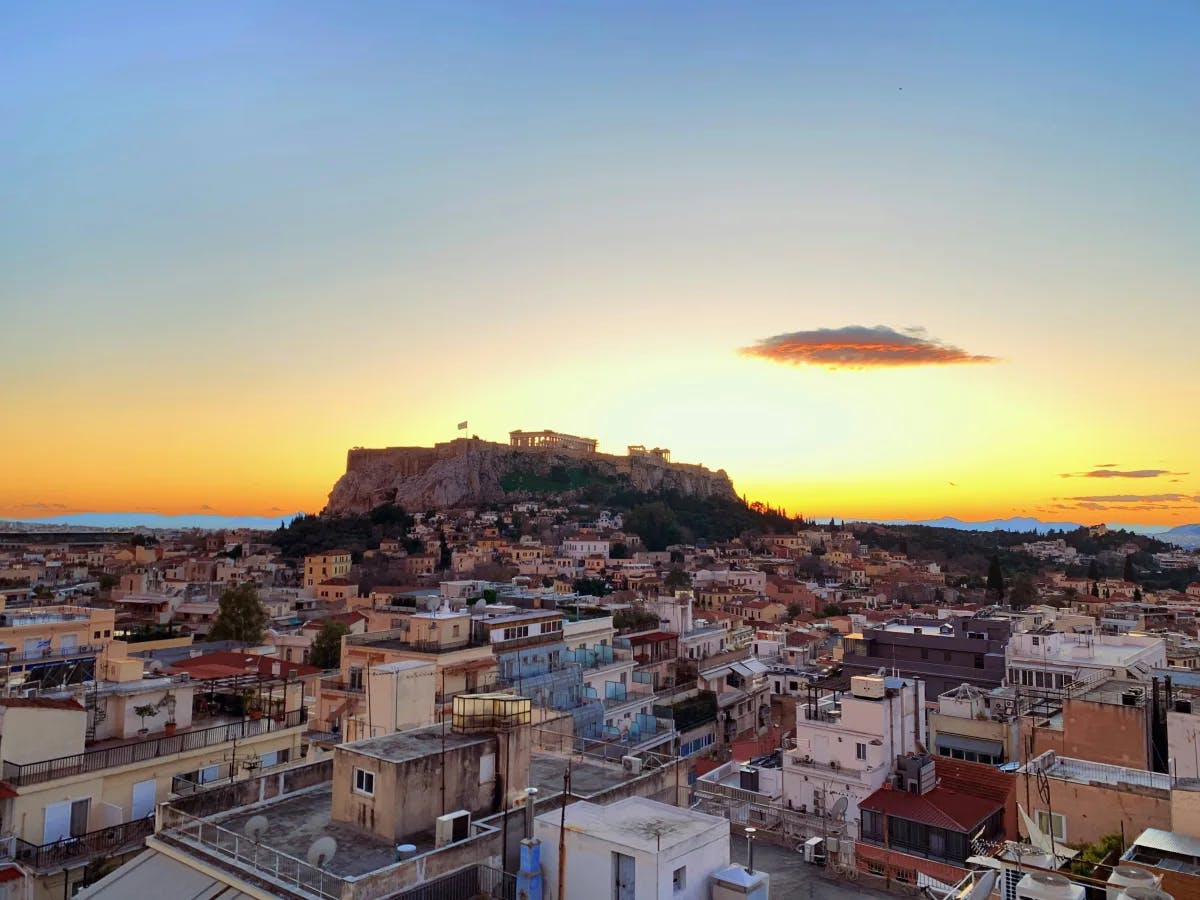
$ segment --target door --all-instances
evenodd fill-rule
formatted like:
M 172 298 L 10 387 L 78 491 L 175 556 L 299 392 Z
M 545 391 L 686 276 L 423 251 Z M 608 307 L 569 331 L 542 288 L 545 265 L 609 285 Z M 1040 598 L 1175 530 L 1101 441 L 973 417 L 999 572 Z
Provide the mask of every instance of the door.
M 623 854 L 614 852 L 612 856 L 613 862 L 613 889 L 612 894 L 613 900 L 635 900 L 635 861 L 633 857 Z
M 45 806 L 45 818 L 43 844 L 50 844 L 70 836 L 71 832 L 71 801 L 58 802 Z
M 131 817 L 134 821 L 148 816 L 153 813 L 156 799 L 156 783 L 153 778 L 133 784 L 131 811 Z
M 80 836 L 86 834 L 88 830 L 88 824 L 90 809 L 90 798 L 72 801 L 70 816 L 70 832 L 72 836 Z

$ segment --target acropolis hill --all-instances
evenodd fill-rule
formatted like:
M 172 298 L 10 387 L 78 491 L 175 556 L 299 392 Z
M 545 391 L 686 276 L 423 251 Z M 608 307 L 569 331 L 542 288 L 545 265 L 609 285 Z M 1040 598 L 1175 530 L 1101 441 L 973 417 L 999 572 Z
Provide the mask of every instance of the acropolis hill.
M 630 446 L 625 456 L 596 452 L 597 441 L 551 431 L 513 431 L 508 445 L 470 437 L 426 447 L 354 448 L 348 452 L 346 470 L 329 495 L 327 515 L 362 513 L 389 501 L 411 511 L 481 505 L 553 495 L 568 499 L 581 495 L 589 485 L 601 484 L 644 493 L 676 492 L 683 495 L 737 499 L 732 483 L 724 470 L 712 471 L 700 465 L 671 463 L 668 449 Z

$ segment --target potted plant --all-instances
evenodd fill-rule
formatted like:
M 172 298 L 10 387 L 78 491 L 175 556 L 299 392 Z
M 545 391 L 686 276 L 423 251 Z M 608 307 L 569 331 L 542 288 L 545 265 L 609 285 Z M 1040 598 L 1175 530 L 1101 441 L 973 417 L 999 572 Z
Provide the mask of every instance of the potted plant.
M 150 704 L 142 704 L 144 705 L 135 706 L 133 712 L 138 716 L 141 721 L 142 727 L 138 730 L 140 735 L 145 736 L 149 730 L 145 724 L 146 717 L 152 718 L 156 716 L 158 711 L 157 706 Z
M 173 693 L 168 691 L 159 705 L 167 708 L 167 721 L 165 722 L 164 729 L 167 736 L 173 736 L 176 732 L 177 724 L 175 720 L 176 699 Z

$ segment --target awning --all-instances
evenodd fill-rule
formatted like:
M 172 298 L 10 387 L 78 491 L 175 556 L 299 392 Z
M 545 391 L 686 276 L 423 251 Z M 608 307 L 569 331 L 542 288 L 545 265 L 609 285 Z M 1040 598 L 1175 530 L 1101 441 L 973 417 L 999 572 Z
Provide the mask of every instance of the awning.
M 1002 757 L 1004 748 L 1002 742 L 975 738 L 952 734 L 938 732 L 936 738 L 935 746 L 939 751 L 943 748 L 992 756 L 997 758 Z
M 122 900 L 166 896 L 191 898 L 195 900 L 251 900 L 250 895 L 199 870 L 153 849 L 148 849 L 101 880 L 83 889 L 76 897 L 82 900 Z

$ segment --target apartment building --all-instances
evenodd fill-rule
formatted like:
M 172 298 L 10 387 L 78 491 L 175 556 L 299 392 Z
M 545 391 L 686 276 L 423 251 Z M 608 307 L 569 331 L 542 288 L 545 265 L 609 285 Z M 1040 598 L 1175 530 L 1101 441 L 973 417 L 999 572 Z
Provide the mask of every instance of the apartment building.
M 333 578 L 343 578 L 349 574 L 352 562 L 350 550 L 334 549 L 317 554 L 304 557 L 303 577 L 303 586 L 307 589 L 313 589 L 323 582 Z
M 50 685 L 58 686 L 77 684 L 93 677 L 96 671 L 96 661 L 114 641 L 115 615 L 113 610 L 73 606 L 48 606 L 3 610 L 0 614 L 0 682 L 9 689 L 32 689 Z
M 882 670 L 924 680 L 931 696 L 938 696 L 965 683 L 987 690 L 999 686 L 1005 677 L 1005 647 L 1011 632 L 1010 622 L 1002 619 L 953 617 L 946 620 L 915 618 L 896 620 L 848 634 L 843 639 L 845 672 L 850 675 L 872 675 Z
M 1163 638 L 1132 635 L 1105 635 L 1068 633 L 1039 629 L 1038 631 L 1013 634 L 1005 651 L 1008 686 L 1023 688 L 1027 693 L 1060 694 L 1073 682 L 1089 682 L 1105 678 L 1113 678 L 1135 681 L 1147 681 L 1153 669 L 1166 667 L 1166 647 Z
M 767 677 L 768 667 L 754 658 L 746 658 L 707 668 L 701 668 L 697 676 L 697 688 L 715 694 L 717 705 L 718 732 L 717 736 L 719 745 L 726 746 L 744 733 L 753 732 L 770 724 L 770 685 Z
M 839 799 L 845 798 L 845 822 L 858 821 L 858 804 L 885 783 L 898 756 L 913 753 L 925 745 L 924 684 L 919 680 L 888 676 L 852 676 L 848 695 L 837 691 L 822 693 L 814 687 L 797 705 L 794 743 L 785 749 L 783 768 L 784 803 L 790 808 L 819 814 L 832 810 Z
M 186 674 L 144 675 L 141 660 L 105 656 L 98 679 L 68 691 L 46 692 L 34 696 L 0 698 L 0 758 L 5 788 L 0 803 L 0 817 L 10 834 L 0 847 L 17 866 L 30 900 L 59 898 L 100 877 L 107 868 L 141 849 L 143 839 L 153 831 L 155 805 L 175 794 L 188 793 L 204 783 L 242 778 L 281 766 L 300 757 L 304 721 L 303 690 L 299 682 L 245 678 L 194 679 Z M 257 713 L 247 707 L 250 702 L 261 704 Z

